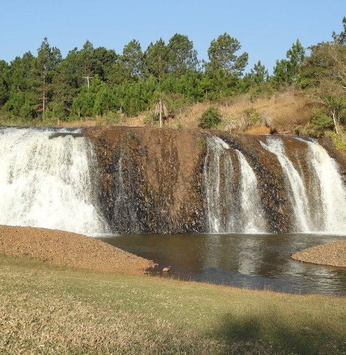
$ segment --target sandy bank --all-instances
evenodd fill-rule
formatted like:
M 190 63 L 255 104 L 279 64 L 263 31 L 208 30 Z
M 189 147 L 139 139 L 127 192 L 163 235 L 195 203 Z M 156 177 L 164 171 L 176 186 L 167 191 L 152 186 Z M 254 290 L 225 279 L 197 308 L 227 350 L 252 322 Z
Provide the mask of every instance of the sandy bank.
M 53 264 L 69 266 L 94 270 L 127 274 L 139 274 L 144 273 L 146 269 L 154 266 L 153 262 L 126 252 L 93 238 L 73 233 L 39 228 L 23 227 L 0 226 L 0 253 L 15 257 L 28 256 L 40 259 Z
M 301 251 L 296 253 L 292 255 L 292 258 L 299 261 L 317 264 L 334 266 L 339 267 L 346 267 L 346 240 L 341 240 L 336 242 L 328 244 L 315 246 Z

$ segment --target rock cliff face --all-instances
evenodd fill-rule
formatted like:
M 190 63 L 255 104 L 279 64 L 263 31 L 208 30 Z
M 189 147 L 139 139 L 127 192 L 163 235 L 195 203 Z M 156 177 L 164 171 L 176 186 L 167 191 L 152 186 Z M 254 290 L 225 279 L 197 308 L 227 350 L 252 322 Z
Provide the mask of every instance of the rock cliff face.
M 210 230 L 207 220 L 212 208 L 219 208 L 218 218 L 227 221 L 227 214 L 232 207 L 235 218 L 246 218 L 250 221 L 257 216 L 261 216 L 264 220 L 265 231 L 278 233 L 335 230 L 329 220 L 320 223 L 321 219 L 330 218 L 323 215 L 334 213 L 323 211 L 331 205 L 328 201 L 322 206 L 316 207 L 320 199 L 333 198 L 332 196 L 325 196 L 323 184 L 329 183 L 319 175 L 323 168 L 323 153 L 317 151 L 319 144 L 292 137 L 278 137 L 234 135 L 219 131 L 181 130 L 149 128 L 108 127 L 84 129 L 83 133 L 90 138 L 96 151 L 101 178 L 100 199 L 104 215 L 110 226 L 112 231 L 120 233 L 178 233 L 219 232 Z M 252 199 L 251 195 L 244 199 L 246 192 L 243 182 L 244 167 L 239 155 L 245 158 L 246 164 L 256 178 L 260 207 L 250 210 L 244 204 Z M 215 165 L 220 171 L 215 179 L 219 188 L 207 190 L 207 185 L 215 182 L 205 179 L 206 169 L 215 169 Z M 209 138 L 217 137 L 222 140 L 219 149 L 225 149 L 224 155 L 210 154 Z M 331 156 L 343 165 L 343 157 L 335 151 L 327 140 L 324 144 Z M 213 203 L 221 206 L 208 206 L 208 193 L 221 194 Z M 254 232 L 245 229 L 239 230 L 227 230 L 227 222 L 221 231 L 232 232 Z M 340 224 L 346 226 L 346 216 Z M 232 181 L 228 180 L 227 174 L 232 174 Z M 226 164 L 232 166 L 225 170 Z M 207 159 L 215 159 L 213 163 Z
M 204 214 L 201 167 L 204 148 L 202 134 L 196 131 L 146 128 L 97 128 L 85 130 L 85 134 L 91 139 L 97 152 L 99 167 L 102 178 L 100 197 L 106 218 L 114 231 L 121 233 L 169 233 L 202 232 L 205 228 L 205 218 Z

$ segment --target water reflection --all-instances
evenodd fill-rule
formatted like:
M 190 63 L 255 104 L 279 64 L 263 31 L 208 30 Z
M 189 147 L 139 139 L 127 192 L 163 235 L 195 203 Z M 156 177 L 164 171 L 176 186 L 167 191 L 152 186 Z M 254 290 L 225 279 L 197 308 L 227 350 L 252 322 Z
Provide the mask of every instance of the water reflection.
M 335 236 L 304 234 L 287 234 L 283 235 L 271 234 L 223 234 L 219 235 L 195 234 L 185 235 L 124 235 L 102 239 L 106 242 L 135 254 L 155 261 L 160 266 L 154 272 L 158 273 L 164 267 L 169 265 L 172 267 L 169 276 L 196 281 L 201 281 L 254 289 L 268 289 L 276 291 L 302 294 L 311 293 L 334 295 L 346 295 L 346 269 L 314 265 L 297 262 L 291 259 L 290 255 L 295 252 L 314 245 L 328 243 L 344 238 L 344 236 Z

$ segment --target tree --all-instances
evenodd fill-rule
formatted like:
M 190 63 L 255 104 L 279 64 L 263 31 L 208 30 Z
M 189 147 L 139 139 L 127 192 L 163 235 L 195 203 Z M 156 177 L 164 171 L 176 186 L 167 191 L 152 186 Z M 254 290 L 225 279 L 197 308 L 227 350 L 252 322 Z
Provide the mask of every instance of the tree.
M 142 77 L 143 79 L 144 71 L 144 55 L 142 51 L 140 43 L 136 40 L 132 40 L 123 48 L 123 52 L 121 58 L 122 63 L 123 61 L 125 71 L 126 79 L 132 81 L 138 81 Z
M 205 111 L 199 119 L 199 127 L 203 129 L 207 129 L 216 128 L 222 122 L 221 115 L 220 111 L 215 107 L 211 106 Z
M 300 70 L 304 60 L 305 56 L 305 50 L 298 38 L 295 43 L 293 43 L 292 47 L 287 51 L 286 56 L 287 59 L 279 60 L 276 62 L 276 66 L 274 68 L 273 82 L 278 86 L 285 85 L 285 84 L 289 85 L 298 84 L 300 77 Z
M 162 39 L 161 39 L 154 43 L 150 43 L 145 53 L 145 62 L 146 68 L 149 74 L 151 74 L 155 77 L 160 81 L 168 71 L 168 64 L 169 52 L 167 47 Z
M 10 64 L 7 83 L 8 87 L 8 99 L 4 105 L 3 110 L 16 117 L 19 117 L 24 120 L 29 120 L 36 116 L 36 105 L 34 95 L 32 90 L 36 83 L 35 64 L 36 59 L 30 52 L 26 52 L 22 57 L 16 57 Z
M 250 72 L 245 75 L 243 80 L 246 88 L 247 89 L 250 87 L 257 86 L 268 81 L 269 79 L 269 75 L 268 71 L 264 65 L 262 65 L 261 61 L 258 61 L 250 71 Z
M 9 97 L 9 66 L 6 61 L 2 60 L 0 60 L 0 108 L 5 104 Z
M 238 78 L 240 77 L 248 62 L 248 54 L 245 52 L 240 55 L 235 55 L 241 48 L 240 42 L 226 33 L 225 33 L 212 41 L 208 50 L 209 63 L 206 64 L 207 71 L 211 72 L 215 71 L 220 70 L 224 72 L 224 74 L 232 75 Z
M 324 106 L 326 111 L 331 116 L 336 134 L 340 133 L 339 125 L 344 120 L 346 112 L 346 46 L 335 42 L 323 42 L 311 47 L 311 55 L 307 57 L 302 68 L 302 82 L 305 88 L 309 88 L 314 100 Z
M 51 104 L 54 115 L 58 118 L 64 120 L 68 119 L 71 113 L 73 101 L 77 95 L 80 88 L 84 83 L 84 79 L 80 75 L 78 67 L 80 65 L 77 61 L 77 49 L 75 48 L 74 50 L 70 51 L 64 60 L 60 64 L 56 69 L 56 73 L 53 78 L 54 93 Z
M 41 98 L 41 105 L 38 105 L 38 111 L 42 111 L 42 118 L 44 119 L 47 106 L 48 102 L 52 96 L 52 84 L 55 71 L 57 67 L 60 63 L 62 59 L 61 55 L 60 50 L 55 47 L 51 48 L 46 37 L 43 41 L 38 51 L 36 61 L 36 68 L 38 81 L 37 82 L 36 88 L 40 94 Z
M 186 74 L 189 70 L 196 71 L 198 62 L 197 55 L 197 51 L 193 47 L 193 42 L 188 39 L 188 36 L 179 34 L 175 34 L 169 41 L 167 46 L 168 50 L 168 71 L 174 75 L 178 76 Z
M 343 17 L 342 23 L 343 25 L 343 32 L 342 30 L 340 34 L 336 34 L 333 30 L 332 37 L 335 43 L 342 45 L 346 45 L 346 17 Z
M 97 47 L 93 52 L 92 54 L 93 58 L 93 67 L 91 68 L 92 74 L 93 75 L 98 75 L 98 76 L 102 81 L 106 81 L 114 63 L 116 62 L 119 56 L 116 54 L 114 50 L 109 50 L 104 47 Z
M 85 80 L 89 80 L 86 78 L 90 78 L 95 74 L 94 70 L 96 66 L 96 60 L 94 54 L 94 47 L 92 43 L 88 40 L 87 40 L 83 46 L 83 47 L 78 53 L 78 57 L 77 55 L 80 73 L 80 74 Z M 89 84 L 90 86 L 90 81 Z
M 226 33 L 225 33 L 211 42 L 208 52 L 209 62 L 205 63 L 205 69 L 206 75 L 203 81 L 202 85 L 204 88 L 205 94 L 205 98 L 215 100 L 232 94 L 233 93 L 240 78 L 248 62 L 248 54 L 245 52 L 239 55 L 236 54 L 241 48 L 240 42 Z

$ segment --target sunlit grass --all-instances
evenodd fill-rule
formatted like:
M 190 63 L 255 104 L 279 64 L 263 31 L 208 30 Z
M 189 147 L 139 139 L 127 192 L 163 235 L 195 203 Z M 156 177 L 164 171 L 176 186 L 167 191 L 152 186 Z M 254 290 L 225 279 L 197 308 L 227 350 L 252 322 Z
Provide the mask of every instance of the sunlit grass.
M 144 276 L 125 276 L 54 266 L 30 259 L 18 259 L 0 256 L 0 353 L 9 354 L 199 354 L 339 354 L 346 352 L 346 297 L 301 296 L 243 290 L 225 287 Z

